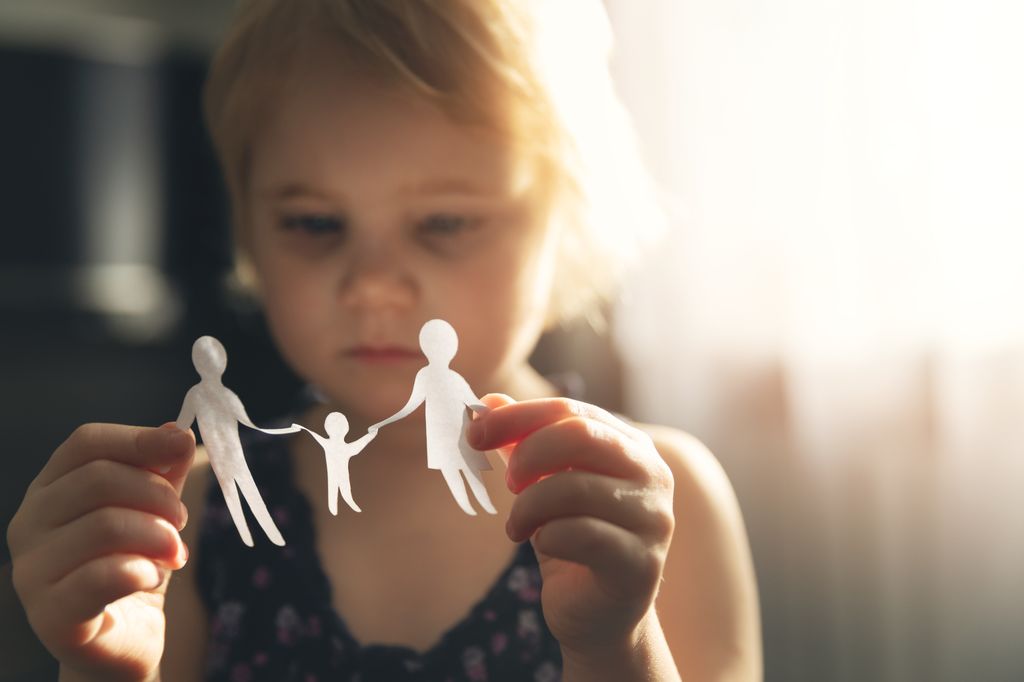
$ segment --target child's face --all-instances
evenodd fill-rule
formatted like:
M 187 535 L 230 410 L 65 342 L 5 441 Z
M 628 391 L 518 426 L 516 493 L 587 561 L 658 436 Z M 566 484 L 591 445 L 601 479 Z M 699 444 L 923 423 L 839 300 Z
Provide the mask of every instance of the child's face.
M 323 56 L 297 68 L 253 145 L 249 178 L 245 242 L 258 275 L 262 299 L 277 346 L 295 370 L 347 409 L 374 419 L 394 412 L 408 397 L 416 371 L 425 364 L 416 339 L 422 323 L 433 318 L 447 319 L 459 333 L 459 349 L 453 365 L 479 393 L 505 388 L 522 371 L 546 317 L 554 262 L 553 236 L 530 169 L 517 154 L 493 135 L 456 123 L 422 98 L 355 78 Z

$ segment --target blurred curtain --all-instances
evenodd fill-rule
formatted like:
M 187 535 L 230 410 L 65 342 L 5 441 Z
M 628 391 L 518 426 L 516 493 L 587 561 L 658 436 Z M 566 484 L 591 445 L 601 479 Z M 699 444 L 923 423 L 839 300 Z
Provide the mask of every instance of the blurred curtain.
M 1024 588 L 1024 372 L 1024 70 L 1024 6 L 1010 0 L 787 0 L 769 3 L 746 0 L 606 0 L 617 39 L 616 76 L 673 215 L 671 232 L 635 279 L 615 318 L 626 365 L 628 410 L 640 418 L 683 427 L 703 439 L 719 456 L 737 488 L 754 548 L 762 598 L 769 680 L 1024 680 Z

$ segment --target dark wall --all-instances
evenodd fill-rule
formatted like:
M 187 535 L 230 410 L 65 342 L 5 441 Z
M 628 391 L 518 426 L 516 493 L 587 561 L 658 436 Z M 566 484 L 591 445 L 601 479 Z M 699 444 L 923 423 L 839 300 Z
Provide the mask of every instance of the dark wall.
M 200 116 L 199 93 L 205 68 L 202 58 L 171 54 L 150 65 L 101 64 L 58 52 L 0 49 L 0 81 L 5 87 L 0 112 L 0 194 L 3 204 L 4 249 L 0 249 L 0 396 L 0 442 L 4 447 L 3 474 L 0 478 L 0 528 L 6 528 L 26 488 L 57 445 L 80 423 L 98 421 L 156 425 L 175 418 L 184 392 L 197 379 L 188 356 L 192 339 L 205 332 L 224 340 L 231 358 L 226 380 L 243 397 L 254 419 L 284 410 L 298 383 L 277 357 L 257 312 L 231 303 L 220 283 L 230 263 L 225 194 Z M 78 115 L 91 95 L 86 86 L 100 76 L 131 69 L 133 81 L 147 80 L 157 93 L 162 231 L 159 264 L 182 305 L 182 314 L 171 328 L 149 339 L 124 338 L 101 313 L 82 306 L 77 272 L 96 261 L 82 242 L 83 186 L 91 165 Z M 9 560 L 4 541 L 0 562 Z

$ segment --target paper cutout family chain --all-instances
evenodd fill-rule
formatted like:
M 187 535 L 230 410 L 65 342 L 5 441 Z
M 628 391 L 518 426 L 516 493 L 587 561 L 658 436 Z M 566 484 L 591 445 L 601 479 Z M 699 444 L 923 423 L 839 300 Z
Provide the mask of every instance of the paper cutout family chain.
M 308 432 L 324 450 L 328 479 L 328 502 L 331 513 L 336 515 L 338 493 L 354 511 L 361 511 L 353 499 L 349 471 L 349 460 L 361 452 L 383 427 L 407 416 L 424 403 L 428 468 L 440 470 L 460 508 L 469 515 L 477 514 L 470 503 L 463 477 L 483 509 L 492 514 L 496 513 L 479 473 L 492 468 L 483 453 L 468 446 L 465 434 L 471 416 L 467 408 L 480 412 L 486 411 L 464 378 L 449 367 L 458 347 L 458 337 L 453 327 L 442 319 L 432 319 L 420 329 L 419 342 L 428 364 L 417 372 L 408 402 L 394 415 L 369 427 L 367 434 L 352 442 L 344 441 L 350 425 L 341 412 L 330 412 L 325 421 L 326 437 L 297 424 L 285 428 L 263 429 L 253 424 L 238 396 L 221 382 L 227 363 L 227 354 L 222 344 L 212 336 L 201 336 L 192 347 L 192 360 L 202 380 L 187 391 L 177 422 L 179 428 L 188 429 L 196 422 L 229 512 L 244 543 L 251 547 L 253 541 L 243 513 L 240 496 L 246 500 L 259 525 L 274 544 L 283 546 L 285 542 L 266 506 L 246 463 L 239 435 L 238 424 L 274 435 Z

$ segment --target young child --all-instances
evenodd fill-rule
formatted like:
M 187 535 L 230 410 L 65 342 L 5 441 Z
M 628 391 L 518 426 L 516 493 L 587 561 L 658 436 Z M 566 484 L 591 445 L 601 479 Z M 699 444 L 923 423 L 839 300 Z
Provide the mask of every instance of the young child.
M 467 437 L 495 466 L 483 479 L 498 514 L 467 515 L 456 504 L 439 472 L 426 468 L 423 410 L 382 428 L 351 463 L 351 479 L 363 512 L 328 512 L 323 449 L 307 434 L 250 437 L 245 443 L 246 460 L 287 545 L 280 548 L 256 532 L 252 549 L 240 542 L 202 449 L 172 423 L 155 428 L 84 425 L 57 449 L 30 488 L 9 530 L 15 584 L 35 632 L 61 664 L 61 680 L 616 680 L 757 680 L 761 675 L 757 597 L 745 531 L 730 485 L 712 456 L 692 436 L 636 423 L 567 397 L 530 367 L 526 359 L 544 328 L 594 309 L 615 281 L 620 255 L 648 215 L 637 191 L 645 186 L 605 64 L 607 37 L 599 0 L 245 0 L 212 66 L 206 95 L 207 117 L 232 195 L 239 264 L 258 296 L 281 354 L 326 399 L 283 418 L 314 428 L 338 410 L 358 435 L 403 406 L 423 361 L 416 335 L 425 321 L 441 317 L 458 330 L 459 349 L 453 365 L 491 410 L 474 418 Z

